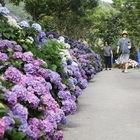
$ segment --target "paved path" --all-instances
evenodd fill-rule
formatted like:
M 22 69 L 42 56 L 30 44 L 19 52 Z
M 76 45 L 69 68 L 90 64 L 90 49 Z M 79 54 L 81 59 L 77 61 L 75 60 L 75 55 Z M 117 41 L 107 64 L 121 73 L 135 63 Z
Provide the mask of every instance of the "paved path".
M 62 127 L 64 135 L 64 140 L 140 140 L 140 70 L 130 70 L 127 74 L 121 73 L 120 69 L 114 69 L 110 71 L 103 71 L 97 74 L 94 78 L 88 85 L 88 86 L 78 100 L 79 100 L 77 112 L 73 115 L 67 117 L 67 124 Z

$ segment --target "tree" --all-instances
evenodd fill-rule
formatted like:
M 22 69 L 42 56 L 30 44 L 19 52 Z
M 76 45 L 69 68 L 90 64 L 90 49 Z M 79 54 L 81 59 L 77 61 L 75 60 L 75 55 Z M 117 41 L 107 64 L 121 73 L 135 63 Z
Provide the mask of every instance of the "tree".
M 55 21 L 56 25 L 55 25 L 57 29 L 56 29 L 59 34 L 65 34 L 72 35 L 73 30 L 74 31 L 78 31 L 78 36 L 79 34 L 79 33 L 84 32 L 80 29 L 84 29 L 83 26 L 87 27 L 84 31 L 90 26 L 83 25 L 88 21 L 85 18 L 88 10 L 93 10 L 98 4 L 98 0 L 44 0 L 24 0 L 24 1 L 25 5 L 25 9 L 33 18 L 33 20 L 38 21 L 41 19 L 41 23 L 42 22 L 44 18 L 46 23 L 47 22 L 46 20 L 47 18 L 45 17 L 51 17 L 52 21 Z M 9 1 L 17 5 L 23 0 L 11 0 Z
M 140 8 L 139 10 L 140 5 L 140 1 L 136 0 L 113 0 L 113 2 L 112 6 L 118 10 L 121 14 L 122 15 L 121 19 L 125 26 L 124 29 L 126 29 L 128 31 L 129 35 L 130 39 L 131 38 L 133 46 L 135 46 L 136 51 L 139 51 L 140 49 L 140 41 L 139 43 L 140 35 L 139 36 L 140 28 Z

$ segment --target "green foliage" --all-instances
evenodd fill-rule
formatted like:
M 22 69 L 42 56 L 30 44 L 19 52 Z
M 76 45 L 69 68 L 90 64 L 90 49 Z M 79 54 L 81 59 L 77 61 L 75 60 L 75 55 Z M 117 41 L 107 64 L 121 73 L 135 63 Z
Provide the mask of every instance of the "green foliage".
M 78 39 L 82 37 L 80 36 L 84 36 L 85 31 L 88 32 L 90 25 L 91 25 L 89 19 L 87 19 L 87 11 L 91 10 L 92 12 L 94 9 L 98 4 L 98 0 L 70 0 L 72 1 L 66 0 L 50 0 L 42 1 L 44 0 L 39 1 L 33 0 L 27 0 L 25 1 L 24 2 L 25 6 L 24 8 L 33 18 L 33 20 L 37 21 L 42 24 L 43 27 L 48 31 L 54 31 L 58 33 L 59 34 L 65 34 L 71 37 L 71 38 L 75 38 Z M 17 5 L 18 4 L 23 0 L 11 0 L 9 1 Z
M 53 16 L 48 16 L 44 14 L 41 14 L 39 17 L 39 21 L 38 21 L 46 31 L 50 31 L 50 30 L 55 32 L 56 30 L 57 32 L 57 25 Z
M 55 41 L 53 41 L 49 39 L 47 41 L 48 43 L 46 45 L 42 46 L 41 50 L 40 50 L 43 57 L 43 59 L 47 64 L 49 69 L 54 70 L 52 71 L 57 71 L 59 74 L 63 72 L 62 62 L 60 58 L 59 52 L 61 51 L 59 50 L 64 48 L 64 47 L 63 45 Z
M 17 31 L 15 27 L 15 29 L 7 24 L 6 25 L 7 21 L 7 18 L 6 18 L 0 14 L 0 19 L 4 22 L 0 22 L 0 32 L 4 38 L 11 39 L 12 38 L 16 38 L 16 34 L 18 34 L 18 29 Z
M 11 89 L 12 86 L 13 88 L 13 84 L 10 82 L 8 82 L 4 80 L 0 79 L 1 84 L 5 87 L 7 88 L 5 89 Z M 0 93 L 3 94 L 3 93 L 0 89 Z
M 0 118 L 1 118 L 5 115 L 6 115 L 9 110 L 8 108 L 4 103 L 0 102 Z M 1 92 L 0 95 L 1 97 Z
M 26 134 L 17 130 L 15 127 L 14 129 L 11 130 L 13 131 L 6 131 L 6 134 L 5 134 L 8 139 L 13 140 L 23 140 L 26 136 Z M 4 140 L 6 140 L 5 138 Z M 16 124 L 15 123 L 15 125 L 16 125 Z
M 140 16 L 139 12 L 140 12 L 139 8 L 140 4 L 140 1 L 136 0 L 113 0 L 113 2 L 112 6 L 120 12 L 120 17 L 121 21 L 124 25 L 124 28 L 121 29 L 124 30 L 124 29 L 128 31 L 128 34 L 130 39 L 132 43 L 132 47 L 131 52 L 132 52 L 131 57 L 134 58 L 135 58 L 136 54 L 136 51 L 140 51 L 140 45 L 139 41 L 140 37 L 139 33 L 140 31 Z

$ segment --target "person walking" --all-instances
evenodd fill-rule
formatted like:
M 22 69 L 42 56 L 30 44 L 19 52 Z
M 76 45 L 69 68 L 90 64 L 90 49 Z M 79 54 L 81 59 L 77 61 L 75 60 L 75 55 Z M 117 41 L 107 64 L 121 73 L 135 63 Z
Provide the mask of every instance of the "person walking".
M 103 49 L 104 55 L 105 69 L 106 71 L 107 69 L 111 70 L 111 57 L 113 57 L 113 53 L 111 47 L 109 46 L 109 42 L 107 41 L 106 40 L 104 44 L 101 48 L 102 51 Z
M 129 38 L 127 38 L 128 33 L 126 33 L 128 32 L 124 30 L 122 33 L 122 38 L 119 39 L 117 46 L 117 54 L 119 54 L 120 52 L 120 54 L 119 58 L 115 61 L 116 63 L 121 65 L 122 69 L 122 72 L 127 73 L 128 71 L 127 72 L 128 68 L 128 63 L 130 55 L 130 53 L 131 43 Z

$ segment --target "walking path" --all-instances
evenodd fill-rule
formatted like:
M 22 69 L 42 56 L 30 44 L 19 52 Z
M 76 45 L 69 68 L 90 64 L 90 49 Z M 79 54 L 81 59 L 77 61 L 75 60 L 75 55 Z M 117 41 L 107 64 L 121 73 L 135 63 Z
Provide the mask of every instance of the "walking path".
M 89 82 L 88 86 L 78 100 L 79 102 L 77 106 L 78 107 L 77 112 L 73 115 L 67 117 L 67 125 L 61 126 L 64 134 L 63 140 L 140 140 L 140 70 L 135 70 L 131 69 L 127 74 L 122 73 L 120 69 L 114 69 L 110 71 L 103 71 L 97 74 L 92 81 Z

